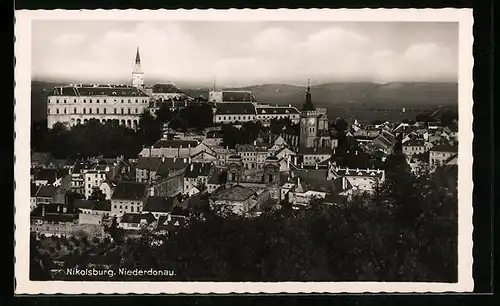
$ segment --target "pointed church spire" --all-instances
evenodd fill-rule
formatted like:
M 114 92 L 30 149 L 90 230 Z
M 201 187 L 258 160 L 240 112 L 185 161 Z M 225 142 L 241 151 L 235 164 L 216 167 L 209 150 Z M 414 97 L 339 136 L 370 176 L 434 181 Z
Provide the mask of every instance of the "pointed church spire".
M 314 110 L 314 106 L 312 103 L 311 92 L 310 83 L 310 79 L 308 79 L 306 94 L 306 100 L 304 105 L 303 106 L 303 110 Z
M 141 62 L 140 58 L 139 47 L 137 47 L 135 63 L 134 69 L 133 73 L 142 73 Z

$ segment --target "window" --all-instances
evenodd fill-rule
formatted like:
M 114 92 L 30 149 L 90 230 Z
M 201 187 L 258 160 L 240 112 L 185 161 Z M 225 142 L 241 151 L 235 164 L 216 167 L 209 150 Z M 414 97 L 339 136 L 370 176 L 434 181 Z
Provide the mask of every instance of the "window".
M 67 102 L 65 98 L 64 101 L 65 104 Z
M 137 100 L 136 98 L 135 103 L 138 103 L 138 99 Z
M 74 103 L 78 102 L 76 101 L 78 100 L 74 99 Z
M 114 108 L 114 114 L 117 114 L 117 110 L 118 109 Z
M 136 115 L 138 113 L 138 109 L 136 107 L 135 111 Z
M 128 103 L 131 103 L 131 101 L 132 100 L 128 99 Z
M 83 114 L 86 114 L 86 110 L 87 109 L 83 108 Z
M 92 109 L 90 108 L 89 110 L 89 114 L 92 114 Z
M 76 114 L 77 112 L 77 108 L 74 108 L 74 112 L 72 113 Z
M 97 107 L 96 112 L 98 115 L 99 113 L 99 109 Z
M 124 108 L 121 108 L 121 114 L 124 114 Z
M 124 103 L 124 101 L 125 100 L 121 99 L 121 103 Z
M 103 111 L 104 114 L 106 114 L 106 108 L 104 108 Z
M 57 98 L 56 103 L 59 103 L 59 100 Z
M 84 98 L 83 102 L 86 103 L 86 100 Z
M 106 99 L 103 99 L 103 103 L 106 103 Z
M 64 112 L 65 115 L 67 113 L 67 109 L 65 107 Z
M 56 114 L 59 114 L 59 109 L 56 109 Z
M 92 103 L 92 99 L 89 99 L 89 103 Z
M 131 114 L 131 110 L 132 109 L 128 108 L 128 114 Z
M 135 207 L 131 206 L 131 212 L 134 212 L 134 208 Z

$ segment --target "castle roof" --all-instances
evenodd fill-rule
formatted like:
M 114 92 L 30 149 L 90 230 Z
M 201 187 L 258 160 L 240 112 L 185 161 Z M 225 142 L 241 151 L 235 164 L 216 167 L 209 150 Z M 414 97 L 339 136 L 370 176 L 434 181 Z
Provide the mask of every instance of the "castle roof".
M 140 90 L 134 87 L 121 85 L 72 85 L 68 86 L 64 86 L 54 87 L 53 91 L 48 96 L 81 96 L 112 97 L 114 96 L 131 97 L 135 96 L 140 97 L 148 97 L 148 95 Z

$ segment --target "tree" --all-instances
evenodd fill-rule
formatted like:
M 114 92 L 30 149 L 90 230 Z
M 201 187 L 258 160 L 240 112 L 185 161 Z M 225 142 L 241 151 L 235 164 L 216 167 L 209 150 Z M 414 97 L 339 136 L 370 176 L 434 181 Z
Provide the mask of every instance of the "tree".
M 156 119 L 148 112 L 146 112 L 141 115 L 139 122 L 139 131 L 140 135 L 141 143 L 147 146 L 154 144 L 157 140 L 161 138 L 162 134 L 162 128 L 163 126 L 161 121 L 157 117 Z
M 173 115 L 171 111 L 170 112 L 170 108 L 169 104 L 165 103 L 161 103 L 159 109 L 157 113 L 157 119 L 164 123 L 169 121 L 171 120 Z
M 106 199 L 106 195 L 98 188 L 93 188 L 91 195 L 90 194 L 89 200 L 102 201 L 104 201 Z
M 348 128 L 348 124 L 346 120 L 342 118 L 337 118 L 334 123 L 334 127 L 337 131 L 341 133 L 345 133 L 346 132 Z

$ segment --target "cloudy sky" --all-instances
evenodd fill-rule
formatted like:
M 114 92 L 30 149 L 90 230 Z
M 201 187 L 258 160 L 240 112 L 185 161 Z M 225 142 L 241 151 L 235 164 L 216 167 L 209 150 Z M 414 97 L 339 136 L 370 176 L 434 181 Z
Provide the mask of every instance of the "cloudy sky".
M 394 81 L 456 81 L 458 76 L 458 23 L 381 22 L 377 23 L 301 22 L 195 22 L 77 21 L 33 21 L 32 36 L 32 74 L 34 79 L 79 82 L 129 83 L 134 63 L 136 48 L 139 47 L 146 82 L 172 82 L 206 86 L 216 81 L 218 86 L 237 86 L 273 83 L 304 84 L 308 78 L 317 83 L 352 81 L 367 81 L 383 83 Z

